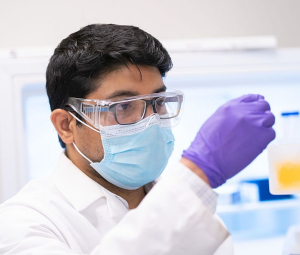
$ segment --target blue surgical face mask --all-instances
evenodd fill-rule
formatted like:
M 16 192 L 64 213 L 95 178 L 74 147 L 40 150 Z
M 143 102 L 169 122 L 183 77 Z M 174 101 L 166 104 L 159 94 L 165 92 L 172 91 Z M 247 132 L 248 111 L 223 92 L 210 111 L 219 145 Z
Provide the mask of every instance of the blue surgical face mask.
M 101 137 L 104 150 L 104 159 L 100 162 L 93 162 L 80 152 L 74 143 L 74 145 L 78 152 L 90 162 L 92 167 L 104 178 L 111 183 L 123 189 L 134 190 L 158 178 L 166 166 L 169 158 L 173 152 L 174 144 L 174 137 L 167 122 L 163 125 L 158 115 L 152 115 L 135 124 L 129 125 L 123 125 L 105 126 L 100 129 Z

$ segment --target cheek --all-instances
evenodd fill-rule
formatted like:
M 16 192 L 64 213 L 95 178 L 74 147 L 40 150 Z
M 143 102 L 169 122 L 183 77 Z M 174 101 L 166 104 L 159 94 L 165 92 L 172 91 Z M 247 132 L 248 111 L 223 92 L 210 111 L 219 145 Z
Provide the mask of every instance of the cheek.
M 84 128 L 82 127 L 80 131 L 79 133 L 78 131 L 77 143 L 80 143 L 79 147 L 86 156 L 93 162 L 100 162 L 103 158 L 104 155 L 102 143 L 101 139 L 100 134 L 86 127 Z

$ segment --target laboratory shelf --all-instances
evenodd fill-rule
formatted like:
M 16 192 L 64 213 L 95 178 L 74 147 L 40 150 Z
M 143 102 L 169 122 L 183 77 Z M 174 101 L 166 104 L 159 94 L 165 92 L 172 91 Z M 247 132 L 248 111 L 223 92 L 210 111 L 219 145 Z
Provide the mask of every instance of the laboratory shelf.
M 243 203 L 228 205 L 221 205 L 217 206 L 217 213 L 221 214 L 226 213 L 231 213 L 247 211 L 266 210 L 286 209 L 289 208 L 296 209 L 300 209 L 300 200 L 299 198 L 295 198 L 293 199 L 277 200 L 258 202 L 247 203 Z
M 300 199 L 298 198 L 291 199 L 259 202 L 229 205 L 221 205 L 217 207 L 217 213 L 223 221 L 235 240 L 247 240 L 261 238 L 270 238 L 277 235 L 285 235 L 287 232 L 290 226 L 300 224 Z

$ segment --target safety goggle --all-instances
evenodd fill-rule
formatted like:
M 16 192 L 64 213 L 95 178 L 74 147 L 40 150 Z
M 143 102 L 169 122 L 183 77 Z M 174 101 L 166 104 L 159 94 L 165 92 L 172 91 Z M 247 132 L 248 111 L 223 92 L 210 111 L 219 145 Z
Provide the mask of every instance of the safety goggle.
M 168 91 L 166 92 L 158 93 L 129 97 L 119 101 L 90 99 L 85 99 L 70 97 L 65 106 L 71 108 L 83 118 L 99 130 L 101 126 L 122 125 L 128 125 L 137 123 L 149 115 L 148 112 L 153 113 L 158 115 L 161 121 L 168 120 L 169 126 L 174 126 L 180 121 L 180 112 L 184 96 L 181 91 Z

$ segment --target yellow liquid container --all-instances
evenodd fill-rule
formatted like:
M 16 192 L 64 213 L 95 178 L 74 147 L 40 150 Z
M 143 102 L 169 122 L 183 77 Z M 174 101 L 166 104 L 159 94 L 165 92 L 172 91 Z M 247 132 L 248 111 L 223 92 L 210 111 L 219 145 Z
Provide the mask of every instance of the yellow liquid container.
M 295 112 L 291 114 L 290 113 L 286 116 L 282 114 L 283 118 L 282 122 L 284 126 L 282 139 L 278 141 L 271 144 L 268 149 L 269 165 L 269 175 L 270 193 L 275 194 L 291 194 L 300 193 L 300 152 L 299 125 L 299 112 Z
M 274 144 L 270 145 L 268 150 L 269 156 L 269 169 L 270 173 L 269 177 L 270 187 L 270 192 L 273 194 L 289 194 L 300 193 L 300 144 Z

